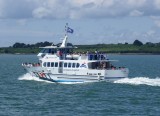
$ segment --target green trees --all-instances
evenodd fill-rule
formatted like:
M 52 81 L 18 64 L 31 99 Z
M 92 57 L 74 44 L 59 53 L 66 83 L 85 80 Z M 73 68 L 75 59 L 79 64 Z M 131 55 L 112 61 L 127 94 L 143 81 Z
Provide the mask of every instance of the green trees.
M 28 44 L 20 43 L 16 42 L 15 45 L 14 43 L 12 47 L 15 48 L 32 48 L 41 47 L 50 46 L 52 43 L 45 41 L 46 42 L 41 42 L 34 44 Z
M 142 46 L 143 44 L 141 41 L 137 40 L 136 39 L 133 43 L 133 45 L 138 46 Z
M 110 53 L 147 53 L 160 54 L 160 41 L 159 43 L 155 43 L 147 42 L 143 44 L 141 41 L 137 40 L 135 40 L 132 44 L 125 42 L 127 43 L 111 44 L 104 44 L 80 45 L 76 45 L 77 49 L 73 50 L 76 52 L 85 52 L 89 51 L 91 52 L 95 52 L 95 50 L 97 50 L 101 52 Z M 25 54 L 32 53 L 38 53 L 40 49 L 39 48 L 39 47 L 50 46 L 52 43 L 46 41 L 44 42 L 39 42 L 35 44 L 31 44 L 19 43 L 17 42 L 10 47 L 4 47 L 0 48 L 0 53 L 27 53 Z M 68 43 L 67 46 L 73 46 L 72 43 Z M 60 43 L 56 45 L 60 46 L 62 44 Z
M 18 42 L 14 44 L 13 47 L 14 48 L 24 48 L 26 45 L 23 43 L 18 43 Z

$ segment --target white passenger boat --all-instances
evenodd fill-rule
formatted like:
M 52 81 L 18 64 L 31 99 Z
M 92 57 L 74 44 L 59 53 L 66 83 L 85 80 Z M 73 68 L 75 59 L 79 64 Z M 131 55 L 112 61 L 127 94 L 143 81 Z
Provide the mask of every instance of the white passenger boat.
M 73 49 L 77 48 L 73 46 L 68 46 L 67 41 L 68 39 L 67 32 L 73 32 L 73 30 L 68 27 L 66 27 L 66 33 L 62 43 L 60 46 L 56 46 L 52 45 L 50 46 L 42 47 L 42 51 L 37 55 L 39 59 L 39 63 L 22 63 L 22 65 L 31 75 L 41 79 L 59 83 L 74 82 L 88 82 L 107 81 L 111 81 L 119 79 L 128 77 L 129 72 L 128 68 L 120 67 L 116 67 L 111 64 L 117 61 L 113 60 L 109 60 L 107 55 L 103 53 L 98 52 L 92 53 L 86 52 L 88 53 L 73 53 Z

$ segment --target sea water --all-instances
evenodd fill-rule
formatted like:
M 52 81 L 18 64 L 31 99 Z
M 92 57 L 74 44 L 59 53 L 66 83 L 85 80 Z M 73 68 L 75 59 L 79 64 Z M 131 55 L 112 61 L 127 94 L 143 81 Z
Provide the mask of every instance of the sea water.
M 109 55 L 109 58 L 118 60 L 120 61 L 113 64 L 116 66 L 121 66 L 128 67 L 130 71 L 128 78 L 119 80 L 112 82 L 81 83 L 67 84 L 59 84 L 51 82 L 41 80 L 31 76 L 22 68 L 21 63 L 24 62 L 38 62 L 36 55 L 0 55 L 0 116 L 40 116 L 69 115 L 67 116 L 73 115 L 82 116 L 80 115 L 88 116 L 92 115 L 96 116 L 98 115 L 102 116 L 113 115 L 122 115 L 126 116 L 131 115 L 150 115 L 159 116 L 160 114 L 160 55 Z

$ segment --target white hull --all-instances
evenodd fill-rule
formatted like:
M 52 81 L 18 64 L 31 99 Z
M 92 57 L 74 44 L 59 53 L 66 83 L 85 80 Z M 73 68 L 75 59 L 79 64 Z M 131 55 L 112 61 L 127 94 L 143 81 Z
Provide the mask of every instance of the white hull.
M 87 70 L 86 69 L 87 73 L 85 73 L 85 70 L 79 70 L 80 73 L 78 75 L 78 71 L 77 73 L 73 73 L 73 70 L 71 75 L 71 73 L 65 74 L 65 72 L 63 73 L 52 73 L 53 70 L 49 69 L 46 69 L 42 67 L 37 68 L 39 67 L 34 68 L 36 67 L 25 67 L 25 68 L 31 75 L 41 79 L 43 80 L 47 80 L 53 82 L 61 83 L 72 82 L 77 82 L 82 83 L 87 82 L 91 82 L 108 81 L 113 81 L 124 78 L 128 77 L 128 69 L 118 70 Z M 101 75 L 98 75 L 98 73 L 100 73 L 101 71 Z M 85 74 L 87 75 L 84 75 Z

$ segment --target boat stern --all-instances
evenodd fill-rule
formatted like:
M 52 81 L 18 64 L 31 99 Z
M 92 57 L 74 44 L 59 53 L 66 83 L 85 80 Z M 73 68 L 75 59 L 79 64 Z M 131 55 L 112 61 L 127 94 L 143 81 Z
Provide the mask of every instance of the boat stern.
M 120 69 L 114 69 L 106 70 L 105 73 L 104 80 L 109 81 L 113 81 L 124 78 L 127 78 L 129 73 L 129 69 L 127 68 L 124 68 Z

